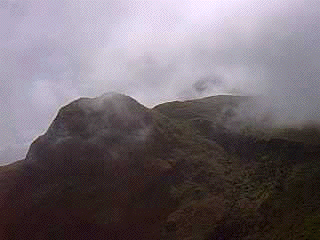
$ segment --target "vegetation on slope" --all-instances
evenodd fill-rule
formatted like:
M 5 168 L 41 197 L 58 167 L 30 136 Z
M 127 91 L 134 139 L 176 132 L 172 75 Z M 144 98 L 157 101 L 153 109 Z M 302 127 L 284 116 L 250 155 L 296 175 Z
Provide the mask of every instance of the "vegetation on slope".
M 78 209 L 86 210 L 77 217 L 86 222 L 106 224 L 127 219 L 131 216 L 131 220 L 143 228 L 150 227 L 155 219 L 160 218 L 161 227 L 152 231 L 161 231 L 160 239 L 245 239 L 319 239 L 320 199 L 318 188 L 320 181 L 319 141 L 320 131 L 316 126 L 308 126 L 300 128 L 263 128 L 244 122 L 236 124 L 243 129 L 235 133 L 222 124 L 234 121 L 237 108 L 241 101 L 247 101 L 246 97 L 220 96 L 191 101 L 161 104 L 150 111 L 152 128 L 144 145 L 130 153 L 124 148 L 119 148 L 118 154 L 131 157 L 128 168 L 120 168 L 116 176 L 65 176 L 54 178 L 39 178 L 33 187 L 32 203 L 34 208 L 44 209 L 53 208 Z M 0 168 L 1 173 L 17 173 L 20 163 Z M 250 155 L 242 154 L 244 148 L 251 149 L 255 157 L 242 161 Z M 125 213 L 116 213 L 113 209 L 127 206 L 130 211 Z M 229 147 L 237 141 L 238 147 Z M 205 214 L 211 213 L 212 219 Z M 154 232 L 153 239 L 157 236 Z
M 241 165 L 239 151 L 228 152 L 228 158 L 232 157 L 230 180 L 225 181 L 224 188 L 225 196 L 231 190 L 233 194 L 229 194 L 230 206 L 225 223 L 218 225 L 207 236 L 208 240 L 218 238 L 218 233 L 226 239 L 318 239 L 319 229 L 318 224 L 319 214 L 319 195 L 316 187 L 320 176 L 320 172 L 316 170 L 311 174 L 311 169 L 319 169 L 319 146 L 320 128 L 315 125 L 308 125 L 298 128 L 291 127 L 265 128 L 244 121 L 241 125 L 239 137 L 228 130 L 222 137 L 232 139 L 224 146 L 227 151 L 229 145 L 239 138 L 249 137 L 255 139 L 253 143 L 247 140 L 239 143 L 246 143 L 239 148 L 248 148 L 249 143 L 254 145 L 254 164 L 248 167 Z M 230 109 L 237 108 L 236 104 L 230 106 L 229 110 L 223 112 L 223 104 L 216 101 L 211 106 L 203 104 L 202 108 L 196 105 L 193 101 L 183 102 L 166 103 L 155 108 L 181 124 L 187 124 L 193 128 L 193 132 L 205 138 L 210 139 L 210 132 L 225 121 L 232 119 L 233 115 Z M 235 227 L 229 226 L 239 226 L 234 222 L 242 222 L 242 227 L 247 228 L 244 232 L 234 231 Z M 184 186 L 179 189 L 186 189 L 193 188 Z M 182 190 L 176 189 L 180 196 Z M 255 224 L 251 224 L 254 219 Z M 225 131 L 223 127 L 221 131 Z

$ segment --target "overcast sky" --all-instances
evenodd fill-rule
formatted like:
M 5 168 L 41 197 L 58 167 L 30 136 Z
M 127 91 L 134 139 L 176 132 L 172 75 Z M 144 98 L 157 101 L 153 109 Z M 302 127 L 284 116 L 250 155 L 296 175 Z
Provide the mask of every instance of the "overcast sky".
M 177 0 L 122 1 L 118 0 L 0 0 L 0 133 L 0 163 L 15 160 L 23 155 L 31 141 L 46 130 L 61 106 L 80 96 L 94 97 L 106 92 L 115 91 L 129 95 L 148 107 L 167 101 L 189 99 L 221 93 L 240 91 L 245 94 L 262 94 L 270 98 L 269 106 L 282 121 L 320 120 L 320 83 L 319 79 L 320 67 L 320 4 L 319 0 L 237 0 L 191 1 Z M 11 152 L 20 152 L 11 149 L 26 149 L 13 158 Z

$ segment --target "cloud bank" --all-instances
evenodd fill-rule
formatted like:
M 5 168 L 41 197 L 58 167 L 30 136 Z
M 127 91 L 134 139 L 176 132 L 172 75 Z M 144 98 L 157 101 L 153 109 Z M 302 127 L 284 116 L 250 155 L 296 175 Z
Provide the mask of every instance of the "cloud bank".
M 149 107 L 165 101 L 180 100 L 231 92 L 246 94 L 263 95 L 269 101 L 261 101 L 264 109 L 268 109 L 276 115 L 279 122 L 299 122 L 309 120 L 319 120 L 320 62 L 320 3 L 315 0 L 288 0 L 268 1 L 264 0 L 200 1 L 150 1 L 62 0 L 48 1 L 0 0 L 0 21 L 5 23 L 0 26 L 0 108 L 1 112 L 0 129 L 3 134 L 0 140 L 1 147 L 29 142 L 45 131 L 55 116 L 59 107 L 80 96 L 96 96 L 105 92 L 114 91 L 127 94 Z M 219 79 L 219 84 L 213 84 L 212 79 Z

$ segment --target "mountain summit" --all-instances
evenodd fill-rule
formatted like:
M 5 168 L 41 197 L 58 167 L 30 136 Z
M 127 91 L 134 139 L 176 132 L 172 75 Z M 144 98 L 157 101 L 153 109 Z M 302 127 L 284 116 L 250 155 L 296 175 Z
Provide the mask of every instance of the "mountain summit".
M 152 117 L 149 109 L 140 104 L 132 98 L 124 95 L 113 93 L 108 93 L 96 98 L 81 98 L 61 108 L 53 122 L 45 134 L 37 139 L 31 146 L 25 160 L 25 164 L 32 168 L 42 170 L 46 173 L 71 175 L 84 173 L 89 174 L 101 174 L 105 168 L 103 164 L 118 158 L 119 153 L 123 148 L 130 149 L 141 147 L 145 141 L 152 124 Z

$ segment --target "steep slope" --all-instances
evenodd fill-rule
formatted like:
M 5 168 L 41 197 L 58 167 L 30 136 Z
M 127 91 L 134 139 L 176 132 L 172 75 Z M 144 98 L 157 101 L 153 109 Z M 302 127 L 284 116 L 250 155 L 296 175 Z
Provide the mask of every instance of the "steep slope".
M 94 99 L 79 99 L 62 108 L 46 133 L 33 142 L 15 180 L 15 184 L 11 185 L 6 204 L 3 208 L 4 213 L 11 209 L 9 216 L 3 218 L 3 223 L 7 223 L 9 234 L 21 239 L 27 239 L 38 232 L 43 237 L 50 226 L 60 225 L 60 231 L 62 226 L 99 223 L 109 223 L 106 234 L 112 234 L 116 227 L 111 224 L 121 223 L 118 227 L 126 226 L 125 218 L 135 219 L 135 214 L 131 212 L 129 206 L 131 198 L 151 187 L 157 180 L 156 174 L 148 179 L 142 174 L 144 169 L 139 155 L 145 148 L 146 138 L 152 125 L 152 116 L 149 110 L 131 98 L 123 95 L 113 93 L 104 95 Z M 171 199 L 163 198 L 158 204 L 164 204 Z M 72 232 L 72 227 L 68 230 L 63 232 Z M 39 225 L 34 229 L 30 226 Z M 144 217 L 149 216 L 147 211 Z M 151 218 L 157 216 L 156 212 Z M 129 214 L 134 215 L 129 218 Z
M 10 185 L 8 194 L 4 196 L 6 204 L 2 206 L 2 221 L 8 236 L 23 239 L 38 235 L 42 239 L 49 239 L 51 234 L 63 234 L 67 240 L 81 237 L 88 239 L 101 239 L 101 235 L 108 239 L 160 239 L 161 225 L 165 224 L 168 215 L 185 202 L 190 202 L 194 197 L 191 190 L 187 196 L 176 196 L 173 186 L 184 186 L 185 180 L 197 185 L 200 192 L 217 193 L 222 191 L 223 185 L 216 184 L 222 181 L 224 153 L 220 147 L 213 143 L 198 139 L 192 131 L 188 132 L 183 126 L 177 125 L 157 111 L 147 109 L 130 97 L 112 93 L 92 99 L 86 98 L 79 99 L 60 109 L 56 117 L 46 133 L 33 142 L 25 159 L 16 174 L 15 183 Z M 202 167 L 194 166 L 195 162 L 199 162 Z M 101 233 L 93 234 L 94 230 Z
M 101 174 L 104 168 L 104 162 L 110 162 L 111 158 L 117 158 L 117 152 L 122 150 L 117 149 L 117 145 L 126 146 L 127 149 L 136 148 L 143 142 L 151 123 L 152 117 L 149 110 L 131 98 L 118 94 L 105 94 L 95 99 L 81 98 L 62 108 L 46 133 L 35 141 L 31 146 L 25 161 L 28 166 L 46 171 L 46 173 L 60 171 L 61 174 L 73 174 L 69 171 L 74 171 L 78 174 L 82 171 L 92 171 L 92 174 Z M 86 163 L 97 164 L 94 166 L 85 166 Z M 84 159 L 82 163 L 81 157 Z M 91 158 L 89 162 L 87 158 Z

